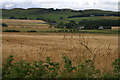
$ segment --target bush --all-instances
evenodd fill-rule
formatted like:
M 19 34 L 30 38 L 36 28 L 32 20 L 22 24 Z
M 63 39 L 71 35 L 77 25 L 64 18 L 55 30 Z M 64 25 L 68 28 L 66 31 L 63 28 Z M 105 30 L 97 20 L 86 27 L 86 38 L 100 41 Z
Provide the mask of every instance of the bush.
M 29 30 L 31 31 L 26 31 L 29 32 L 38 32 L 34 30 Z
M 10 55 L 3 64 L 2 73 L 3 78 L 120 78 L 119 71 L 120 65 L 119 67 L 120 59 L 116 59 L 113 63 L 114 68 L 115 68 L 114 72 L 115 72 L 114 74 L 108 73 L 102 74 L 101 76 L 100 70 L 95 69 L 95 66 L 93 66 L 93 61 L 91 60 L 87 60 L 83 63 L 75 66 L 72 65 L 72 61 L 66 56 L 63 57 L 63 61 L 61 62 L 64 62 L 63 69 L 60 69 L 60 67 L 63 67 L 57 62 L 55 62 L 51 61 L 50 57 L 48 57 L 47 56 L 46 61 L 38 61 L 30 62 L 30 63 L 23 61 L 25 60 L 20 60 L 19 62 L 13 63 L 14 60 L 12 55 Z
M 115 59 L 115 60 L 112 64 L 114 68 L 114 72 L 116 77 L 120 78 L 120 57 L 119 59 Z
M 1 26 L 4 27 L 8 27 L 8 25 L 4 23 L 2 23 Z
M 20 62 L 12 63 L 13 59 L 14 61 L 13 56 L 9 56 L 6 60 L 4 64 L 3 65 L 3 78 L 56 78 L 58 77 L 58 73 L 60 66 L 59 68 L 59 63 L 55 62 L 52 62 L 50 58 L 51 57 L 47 57 L 45 62 L 41 61 L 34 61 L 33 63 L 29 63 L 22 60 L 18 61 Z
M 19 32 L 21 31 L 15 30 L 5 30 L 2 32 Z
M 12 16 L 8 19 L 17 19 L 13 16 Z

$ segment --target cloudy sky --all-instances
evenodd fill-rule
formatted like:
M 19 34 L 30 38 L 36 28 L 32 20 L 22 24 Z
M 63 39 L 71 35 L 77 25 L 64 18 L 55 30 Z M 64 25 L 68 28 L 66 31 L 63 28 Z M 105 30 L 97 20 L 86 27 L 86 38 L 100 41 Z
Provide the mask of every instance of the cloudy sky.
M 0 7 L 1 8 L 9 9 L 16 8 L 26 8 L 24 9 L 31 8 L 60 8 L 58 9 L 64 8 L 68 8 L 77 10 L 90 9 L 98 9 L 107 10 L 118 11 L 118 4 L 119 0 L 3 0 L 1 1 L 0 1 L 2 4 Z

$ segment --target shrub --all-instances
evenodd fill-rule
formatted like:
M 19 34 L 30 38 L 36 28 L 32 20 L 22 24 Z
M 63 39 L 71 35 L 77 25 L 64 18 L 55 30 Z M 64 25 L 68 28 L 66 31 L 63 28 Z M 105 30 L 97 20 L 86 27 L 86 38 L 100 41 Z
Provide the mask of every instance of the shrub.
M 3 32 L 19 32 L 21 31 L 15 30 L 3 30 Z
M 116 77 L 120 78 L 120 57 L 119 59 L 115 59 L 115 60 L 112 64 L 114 68 L 114 71 L 113 72 L 115 73 L 115 77 Z
M 17 19 L 13 16 L 12 16 L 8 19 Z
M 50 58 L 51 57 L 47 57 L 45 62 L 41 61 L 35 61 L 32 63 L 25 62 L 24 60 L 20 60 L 19 62 L 13 63 L 12 64 L 13 59 L 14 61 L 13 56 L 9 56 L 6 60 L 4 64 L 3 65 L 3 78 L 56 78 L 58 77 L 58 73 L 60 66 L 59 68 L 59 63 L 55 62 L 52 62 Z
M 114 68 L 113 72 L 108 72 L 102 75 L 102 78 L 120 78 L 120 58 L 116 59 L 115 60 L 112 64 Z
M 7 27 L 9 26 L 5 23 L 2 23 L 1 26 L 3 27 Z
M 96 78 L 97 75 L 97 78 L 100 74 L 100 70 L 96 69 L 95 70 L 95 66 L 93 66 L 93 61 L 91 60 L 86 60 L 85 63 L 82 64 L 77 66 L 77 70 L 75 74 L 75 77 L 80 78 Z
M 93 65 L 93 61 L 91 60 L 87 60 L 83 63 L 75 66 L 72 65 L 72 61 L 66 56 L 63 57 L 63 63 L 64 61 L 63 69 L 60 69 L 60 64 L 58 62 L 54 62 L 49 58 L 51 57 L 47 57 L 46 60 L 47 61 L 35 61 L 30 63 L 23 61 L 25 60 L 20 60 L 19 62 L 13 63 L 13 59 L 14 60 L 12 55 L 10 55 L 3 64 L 2 73 L 3 78 L 120 78 L 120 74 L 119 76 L 120 70 L 119 72 L 120 68 L 120 59 L 116 59 L 113 63 L 114 69 L 114 74 L 110 73 L 101 74 L 99 69 L 98 71 Z
M 8 75 L 10 72 L 11 67 L 13 66 L 12 61 L 14 60 L 12 55 L 10 55 L 6 60 L 4 64 L 3 63 L 2 75 L 4 79 L 4 77 L 7 78 L 8 76 Z
M 29 32 L 38 32 L 34 30 L 29 30 L 31 31 L 26 31 Z
M 72 65 L 72 61 L 66 56 L 64 56 L 63 59 L 64 65 L 64 69 L 61 74 L 61 77 L 64 78 L 70 78 L 74 76 L 72 76 L 73 70 L 75 70 L 77 68 Z

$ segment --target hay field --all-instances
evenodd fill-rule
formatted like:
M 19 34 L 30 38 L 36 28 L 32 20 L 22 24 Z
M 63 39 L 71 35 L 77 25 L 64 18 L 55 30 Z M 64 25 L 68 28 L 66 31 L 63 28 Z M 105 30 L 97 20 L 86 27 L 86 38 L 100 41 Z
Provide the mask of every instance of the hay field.
M 112 26 L 112 30 L 114 30 L 119 31 L 120 29 L 120 27 L 118 26 Z
M 1 22 L 2 20 L 2 22 L 7 24 L 9 28 L 10 27 L 32 27 L 36 28 L 34 27 L 41 28 L 48 28 L 50 26 L 43 21 L 41 20 L 24 20 L 10 19 L 1 19 L 3 20 L 0 19 Z
M 73 61 L 73 65 L 76 65 L 80 63 L 84 60 L 86 60 L 90 59 L 94 61 L 94 65 L 103 72 L 111 71 L 112 70 L 112 66 L 111 65 L 115 58 L 116 59 L 118 56 L 118 36 L 115 34 L 68 34 L 50 33 L 11 33 L 3 33 L 2 37 L 3 39 L 2 44 L 3 42 L 2 56 L 3 54 L 3 62 L 9 55 L 13 55 L 15 59 L 15 61 L 20 61 L 18 60 L 23 59 L 29 62 L 33 61 L 44 60 L 45 60 L 46 57 L 50 56 L 53 61 L 61 62 L 62 60 L 61 56 L 62 57 L 64 55 L 68 56 Z

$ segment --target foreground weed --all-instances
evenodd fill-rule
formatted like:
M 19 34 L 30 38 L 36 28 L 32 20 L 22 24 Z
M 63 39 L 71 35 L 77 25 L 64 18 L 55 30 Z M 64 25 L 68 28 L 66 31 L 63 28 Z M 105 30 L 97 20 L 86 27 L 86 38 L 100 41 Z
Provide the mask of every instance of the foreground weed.
M 63 69 L 60 69 L 60 67 L 62 67 L 58 62 L 54 62 L 49 58 L 51 57 L 47 57 L 46 60 L 47 61 L 35 61 L 31 63 L 27 62 L 23 61 L 25 60 L 21 60 L 18 62 L 14 63 L 11 61 L 15 60 L 13 58 L 13 56 L 9 56 L 6 60 L 4 64 L 3 62 L 3 78 L 120 78 L 120 59 L 116 59 L 112 64 L 114 68 L 114 71 L 113 72 L 109 72 L 101 75 L 100 70 L 96 69 L 94 65 L 93 66 L 93 61 L 91 60 L 86 60 L 85 62 L 75 66 L 72 65 L 72 61 L 66 56 L 63 57 L 63 60 L 64 64 Z

